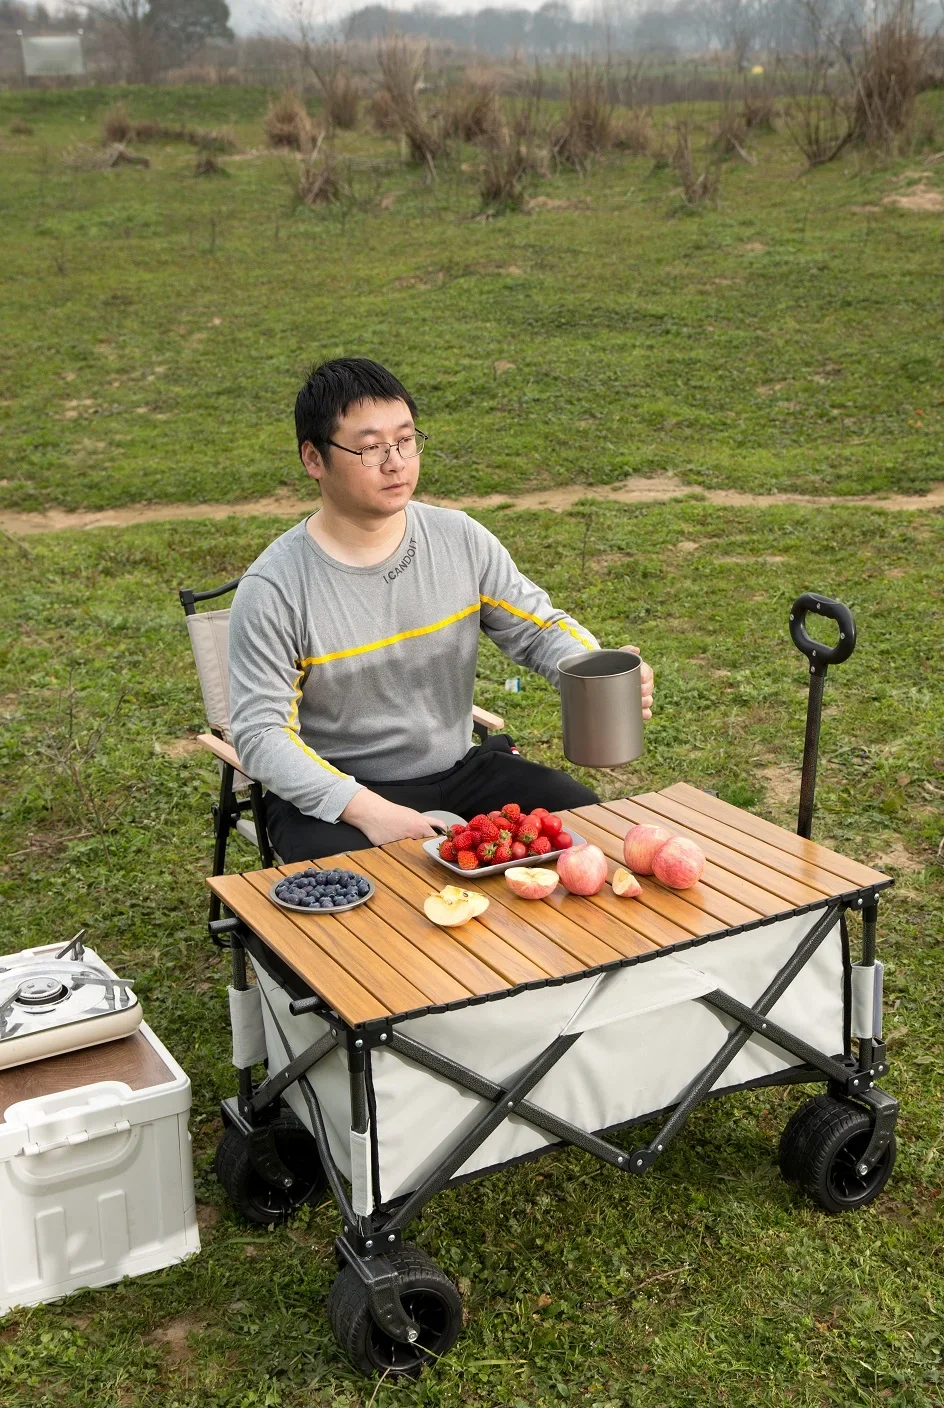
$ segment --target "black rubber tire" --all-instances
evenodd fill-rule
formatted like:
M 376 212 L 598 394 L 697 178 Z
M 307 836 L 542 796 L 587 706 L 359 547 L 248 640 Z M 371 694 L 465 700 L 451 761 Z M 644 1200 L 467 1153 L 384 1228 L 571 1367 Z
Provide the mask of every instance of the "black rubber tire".
M 392 1338 L 376 1324 L 371 1315 L 365 1287 L 353 1269 L 346 1264 L 333 1283 L 327 1305 L 329 1322 L 340 1347 L 357 1370 L 366 1375 L 386 1374 L 389 1379 L 418 1377 L 425 1364 L 442 1357 L 452 1348 L 462 1328 L 462 1303 L 458 1290 L 450 1279 L 424 1252 L 407 1243 L 385 1255 L 400 1275 L 400 1297 L 405 1309 L 421 1325 L 420 1337 L 413 1346 Z
M 864 1108 L 823 1093 L 811 1099 L 792 1116 L 782 1135 L 779 1158 L 782 1175 L 788 1181 L 794 1183 L 824 1210 L 834 1213 L 856 1210 L 871 1203 L 885 1187 L 893 1170 L 897 1151 L 894 1134 L 876 1165 L 865 1176 L 858 1174 L 856 1167 L 870 1140 L 874 1121 Z
M 317 1199 L 325 1190 L 327 1182 L 313 1136 L 290 1112 L 282 1111 L 272 1122 L 279 1157 L 295 1177 L 295 1183 L 288 1189 L 276 1187 L 263 1178 L 253 1165 L 247 1140 L 235 1126 L 227 1126 L 218 1143 L 215 1161 L 216 1175 L 235 1210 L 250 1222 L 261 1225 L 285 1222 L 300 1207 Z

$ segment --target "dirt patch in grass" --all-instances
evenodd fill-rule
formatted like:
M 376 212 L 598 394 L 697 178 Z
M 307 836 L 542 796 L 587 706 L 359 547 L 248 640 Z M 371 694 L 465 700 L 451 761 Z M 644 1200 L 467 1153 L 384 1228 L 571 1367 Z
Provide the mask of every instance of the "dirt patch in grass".
M 735 508 L 798 505 L 821 507 L 862 505 L 892 511 L 944 509 L 944 481 L 925 495 L 897 495 L 886 497 L 828 495 L 820 496 L 787 493 L 768 495 L 730 490 L 713 490 L 685 484 L 672 474 L 649 477 L 637 476 L 618 484 L 598 486 L 569 485 L 533 490 L 515 496 L 496 494 L 457 498 L 418 494 L 419 501 L 450 508 L 489 509 L 501 506 L 516 510 L 566 511 L 586 498 L 606 503 L 640 503 L 662 501 L 693 495 L 710 504 Z M 110 528 L 165 521 L 302 515 L 316 511 L 319 505 L 288 490 L 249 502 L 138 504 L 111 509 L 69 512 L 58 508 L 36 513 L 0 509 L 0 533 L 23 535 L 77 529 Z
M 163 1349 L 167 1357 L 177 1368 L 192 1358 L 193 1354 L 188 1342 L 190 1335 L 200 1332 L 204 1327 L 203 1322 L 192 1316 L 184 1314 L 166 1322 L 146 1337 L 144 1342 L 149 1345 Z
M 780 815 L 792 814 L 796 811 L 799 797 L 800 770 L 790 765 L 771 765 L 758 770 L 757 774 L 764 786 L 768 805 Z
M 924 184 L 927 178 L 923 177 L 921 184 L 909 193 L 892 194 L 883 198 L 882 204 L 911 212 L 922 213 L 944 213 L 944 194 Z
M 202 746 L 196 737 L 186 737 L 156 744 L 157 751 L 162 755 L 172 760 L 179 760 L 191 757 L 204 751 Z
M 873 856 L 871 863 L 880 865 L 886 870 L 912 874 L 922 871 L 925 867 L 926 861 L 908 848 L 900 841 L 896 841 Z

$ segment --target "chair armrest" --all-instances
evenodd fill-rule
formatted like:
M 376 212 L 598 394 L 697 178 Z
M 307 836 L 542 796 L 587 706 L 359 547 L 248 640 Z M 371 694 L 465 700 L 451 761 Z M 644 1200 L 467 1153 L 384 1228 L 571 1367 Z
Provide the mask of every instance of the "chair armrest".
M 479 724 L 487 730 L 496 731 L 500 731 L 504 729 L 504 719 L 497 715 L 473 705 L 472 710 L 472 718 L 474 724 Z
M 240 763 L 235 749 L 228 743 L 212 734 L 199 734 L 196 740 L 205 747 L 224 763 L 233 767 L 236 771 L 248 776 Z

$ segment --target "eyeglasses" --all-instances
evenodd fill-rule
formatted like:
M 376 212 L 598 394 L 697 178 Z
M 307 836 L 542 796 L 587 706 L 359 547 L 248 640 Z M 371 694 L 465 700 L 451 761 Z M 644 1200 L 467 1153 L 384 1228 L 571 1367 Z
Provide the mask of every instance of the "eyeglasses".
M 365 468 L 378 468 L 385 464 L 394 446 L 386 443 L 368 446 L 360 450 L 352 450 L 328 439 L 327 444 L 353 454 L 359 455 Z M 409 459 L 421 455 L 430 436 L 416 429 L 411 435 L 402 438 L 395 443 L 402 459 Z

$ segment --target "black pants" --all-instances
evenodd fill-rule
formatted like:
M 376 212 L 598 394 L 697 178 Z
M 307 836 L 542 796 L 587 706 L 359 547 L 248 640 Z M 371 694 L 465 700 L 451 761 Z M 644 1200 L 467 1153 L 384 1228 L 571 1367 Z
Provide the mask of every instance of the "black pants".
M 451 811 L 466 819 L 478 813 L 496 809 L 508 802 L 517 801 L 524 811 L 541 805 L 551 811 L 599 802 L 596 794 L 564 772 L 525 760 L 515 752 L 509 735 L 490 735 L 448 771 L 428 777 L 392 783 L 365 782 L 365 786 L 390 801 L 422 812 L 433 809 Z M 344 822 L 327 823 L 302 813 L 294 804 L 269 792 L 266 796 L 267 829 L 274 848 L 284 862 L 311 860 L 372 846 L 364 832 Z

